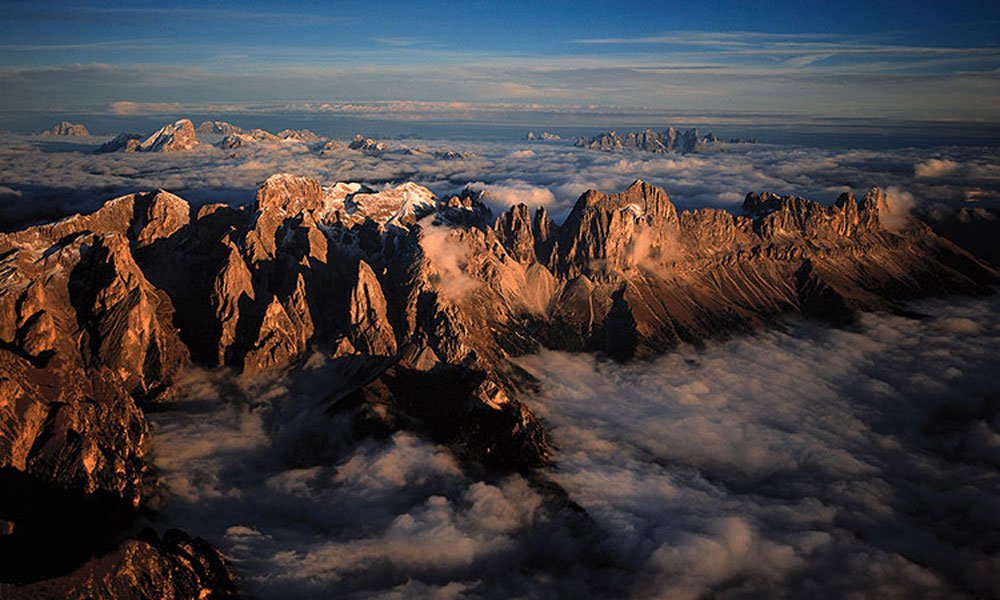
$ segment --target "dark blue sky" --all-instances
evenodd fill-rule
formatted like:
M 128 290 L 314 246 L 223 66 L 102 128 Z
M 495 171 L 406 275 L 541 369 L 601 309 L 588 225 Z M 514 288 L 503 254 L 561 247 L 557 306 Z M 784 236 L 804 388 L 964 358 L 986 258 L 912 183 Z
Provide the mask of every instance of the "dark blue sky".
M 70 109 L 169 103 L 186 104 L 403 101 L 623 106 L 685 111 L 787 113 L 809 115 L 998 120 L 1000 2 L 483 2 L 118 2 L 4 1 L 0 9 L 0 84 L 6 89 L 0 109 Z

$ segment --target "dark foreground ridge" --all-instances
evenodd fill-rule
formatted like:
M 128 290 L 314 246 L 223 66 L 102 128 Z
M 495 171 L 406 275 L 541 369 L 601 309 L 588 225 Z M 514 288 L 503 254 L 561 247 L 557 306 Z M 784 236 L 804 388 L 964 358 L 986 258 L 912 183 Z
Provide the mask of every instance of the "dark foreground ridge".
M 32 498 L 43 511 L 78 505 L 110 525 L 97 537 L 82 526 L 67 527 L 64 549 L 50 548 L 52 568 L 5 569 L 3 591 L 28 597 L 119 594 L 141 572 L 144 589 L 178 597 L 232 595 L 233 585 L 223 558 L 207 543 L 173 531 L 162 536 L 129 531 L 127 514 L 144 506 L 149 479 L 144 451 L 149 427 L 142 410 L 157 402 L 167 411 L 174 379 L 189 363 L 228 366 L 246 373 L 294 368 L 313 347 L 344 363 L 343 377 L 330 382 L 330 410 L 352 413 L 359 433 L 377 435 L 408 428 L 449 446 L 468 464 L 499 471 L 527 471 L 548 464 L 546 429 L 517 396 L 532 383 L 509 359 L 540 348 L 602 352 L 619 360 L 653 357 L 678 345 L 765 327 L 778 315 L 797 312 L 842 325 L 860 310 L 900 311 L 904 299 L 946 293 L 984 294 L 998 273 L 917 221 L 894 214 L 884 193 L 874 188 L 860 200 L 846 193 L 830 207 L 800 198 L 750 193 L 739 216 L 711 208 L 679 214 L 664 191 L 639 180 L 619 195 L 587 191 L 560 227 L 542 209 L 514 206 L 494 221 L 476 191 L 441 200 L 413 183 L 378 192 L 350 183 L 324 188 L 316 181 L 281 173 L 263 183 L 253 204 L 238 208 L 217 204 L 193 210 L 185 200 L 162 190 L 116 198 L 96 212 L 0 236 L 0 468 L 5 486 L 0 502 L 0 544 L 6 556 L 35 556 L 46 525 L 16 498 Z

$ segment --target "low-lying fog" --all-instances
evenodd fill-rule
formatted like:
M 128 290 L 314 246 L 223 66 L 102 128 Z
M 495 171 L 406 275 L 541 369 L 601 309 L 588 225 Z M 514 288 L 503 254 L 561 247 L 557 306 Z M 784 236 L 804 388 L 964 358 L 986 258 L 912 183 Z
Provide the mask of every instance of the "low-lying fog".
M 486 598 L 621 597 L 650 598 L 744 597 L 986 597 L 1000 589 L 1000 383 L 995 366 L 1000 350 L 1000 300 L 991 298 L 926 301 L 912 307 L 931 316 L 922 320 L 868 313 L 854 329 L 834 329 L 793 319 L 781 330 L 677 351 L 656 361 L 622 365 L 585 355 L 545 352 L 519 360 L 540 381 L 541 392 L 525 400 L 548 423 L 556 449 L 554 468 L 537 476 L 486 476 L 464 470 L 447 449 L 402 432 L 383 440 L 353 440 L 341 420 L 324 412 L 322 397 L 330 387 L 330 366 L 318 353 L 296 379 L 240 380 L 226 372 L 191 371 L 171 409 L 154 414 L 153 456 L 164 490 L 158 526 L 178 526 L 213 542 L 231 559 L 245 589 L 259 597 L 482 597 Z M 570 502 L 544 484 L 558 483 Z

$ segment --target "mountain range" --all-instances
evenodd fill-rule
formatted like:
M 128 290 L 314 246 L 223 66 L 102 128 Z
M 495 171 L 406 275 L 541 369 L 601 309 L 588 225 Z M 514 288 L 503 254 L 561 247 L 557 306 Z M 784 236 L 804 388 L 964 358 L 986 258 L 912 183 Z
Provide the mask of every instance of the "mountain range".
M 577 147 L 607 151 L 638 150 L 656 154 L 673 153 L 685 154 L 699 152 L 713 145 L 723 142 L 719 137 L 712 133 L 702 136 L 696 128 L 680 130 L 670 127 L 661 131 L 649 129 L 623 134 L 613 130 L 591 138 L 581 137 L 574 143 Z M 726 143 L 756 143 L 756 139 L 744 138 L 732 138 Z
M 98 211 L 0 236 L 0 473 L 7 491 L 0 501 L 0 548 L 15 559 L 1 567 L 0 580 L 16 582 L 12 592 L 26 597 L 103 596 L 136 584 L 149 595 L 189 597 L 236 593 L 224 560 L 208 543 L 181 533 L 128 532 L 122 516 L 143 508 L 151 480 L 145 456 L 149 427 L 144 410 L 168 410 L 175 379 L 191 364 L 228 367 L 246 374 L 299 369 L 308 352 L 317 348 L 339 364 L 339 377 L 329 382 L 329 410 L 350 415 L 359 435 L 382 435 L 405 428 L 451 448 L 463 463 L 499 472 L 526 472 L 548 466 L 551 453 L 546 427 L 519 398 L 535 383 L 510 359 L 543 348 L 602 353 L 618 361 L 641 360 L 690 344 L 765 328 L 792 312 L 846 326 L 863 310 L 908 314 L 904 301 L 931 294 L 988 294 L 998 272 L 895 208 L 887 194 L 875 187 L 860 198 L 844 193 L 832 205 L 768 193 L 748 193 L 739 215 L 711 208 L 679 212 L 664 190 L 639 180 L 620 193 L 585 192 L 561 225 L 540 208 L 516 205 L 494 218 L 483 192 L 469 189 L 445 199 L 412 182 L 376 190 L 357 183 L 329 184 L 285 173 L 268 177 L 247 206 L 211 204 L 196 208 L 163 189 L 110 199 Z M 138 142 L 135 150 L 166 151 L 195 143 L 193 123 L 183 119 Z M 674 147 L 700 143 L 696 133 L 672 138 Z M 56 551 L 47 541 L 56 527 L 67 543 Z M 213 123 L 213 135 L 245 135 Z
M 180 119 L 175 122 L 166 124 L 156 131 L 146 135 L 128 132 L 122 133 L 100 146 L 96 153 L 125 152 L 175 152 L 192 150 L 201 144 L 197 136 L 222 136 L 214 145 L 219 148 L 229 150 L 260 144 L 304 143 L 321 155 L 342 147 L 339 143 L 322 137 L 307 129 L 296 130 L 286 129 L 275 134 L 263 129 L 245 129 L 224 121 L 204 121 L 196 128 L 190 119 Z M 373 154 L 381 153 L 386 148 L 383 143 L 357 134 L 347 148 Z M 76 135 L 80 134 L 58 133 L 57 135 Z M 64 123 L 57 127 L 55 131 L 68 124 Z

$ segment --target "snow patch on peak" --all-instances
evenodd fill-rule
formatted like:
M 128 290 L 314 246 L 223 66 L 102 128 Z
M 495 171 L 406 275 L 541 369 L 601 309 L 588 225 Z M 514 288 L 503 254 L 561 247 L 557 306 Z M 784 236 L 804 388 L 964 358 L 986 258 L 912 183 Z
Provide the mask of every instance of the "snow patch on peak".
M 630 203 L 621 209 L 623 211 L 632 213 L 636 219 L 643 217 L 644 212 L 642 207 L 636 203 Z
M 437 200 L 432 191 L 415 183 L 407 182 L 396 186 L 386 185 L 379 190 L 371 188 L 355 182 L 339 182 L 323 187 L 326 210 L 328 217 L 339 213 L 344 220 L 358 224 L 368 220 L 374 221 L 384 227 L 407 231 L 411 225 L 424 216 L 436 210 Z

